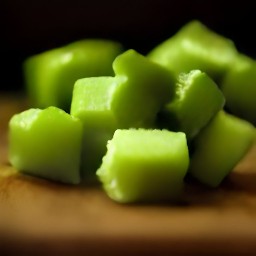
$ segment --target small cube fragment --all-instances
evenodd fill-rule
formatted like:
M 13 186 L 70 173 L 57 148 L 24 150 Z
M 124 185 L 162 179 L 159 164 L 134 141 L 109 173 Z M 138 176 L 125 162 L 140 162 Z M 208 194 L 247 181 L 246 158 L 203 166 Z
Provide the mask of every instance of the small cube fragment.
M 43 110 L 39 109 L 29 109 L 13 116 L 9 123 L 9 161 L 18 171 L 48 179 L 65 183 L 76 184 L 80 183 L 80 162 L 82 134 L 82 124 L 79 119 L 71 116 L 62 110 L 55 107 L 49 107 Z
M 108 142 L 107 148 L 107 152 L 103 159 L 103 163 L 96 173 L 103 184 L 105 190 L 109 197 L 118 202 L 123 203 L 128 203 L 165 200 L 178 201 L 181 195 L 183 187 L 183 180 L 188 168 L 189 162 L 188 148 L 185 134 L 181 132 L 173 132 L 165 130 L 127 129 L 122 130 L 120 129 L 115 132 L 113 139 Z

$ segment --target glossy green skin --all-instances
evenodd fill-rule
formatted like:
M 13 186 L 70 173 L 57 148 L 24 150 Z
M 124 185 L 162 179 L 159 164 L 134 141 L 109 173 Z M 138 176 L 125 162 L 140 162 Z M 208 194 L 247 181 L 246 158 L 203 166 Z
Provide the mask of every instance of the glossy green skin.
M 204 71 L 216 81 L 218 81 L 233 63 L 235 58 L 236 58 L 237 52 L 235 45 L 231 40 L 220 35 L 211 30 L 200 22 L 196 20 L 193 20 L 185 25 L 173 36 L 157 46 L 148 54 L 149 58 L 166 67 L 172 71 L 178 76 L 182 72 L 189 72 L 190 70 L 197 69 Z
M 11 119 L 9 123 L 9 162 L 19 171 L 28 174 L 60 182 L 72 184 L 78 184 L 80 181 L 80 163 L 82 132 L 82 124 L 80 120 L 55 107 L 50 107 L 44 110 L 36 109 L 30 109 L 15 115 Z
M 165 130 L 155 130 L 131 129 L 129 130 L 117 130 L 114 135 L 112 140 L 107 145 L 108 149 L 101 166 L 97 171 L 97 175 L 102 183 L 105 190 L 109 197 L 118 202 L 123 203 L 128 203 L 165 200 L 174 201 L 179 201 L 183 186 L 183 180 L 188 168 L 189 160 L 186 138 L 185 134 L 180 132 L 176 133 Z
M 107 40 L 95 39 L 87 39 L 72 43 L 68 45 L 41 53 L 28 58 L 24 63 L 24 75 L 27 91 L 33 107 L 37 107 L 44 108 L 50 106 L 56 106 L 69 111 L 71 102 L 73 87 L 76 80 L 82 78 L 87 77 L 109 75 L 113 75 L 112 63 L 115 58 L 123 51 L 122 46 L 117 42 Z
M 80 79 L 75 83 L 71 107 L 71 114 L 81 119 L 83 123 L 84 131 L 83 155 L 82 160 L 83 161 L 82 168 L 84 173 L 95 173 L 101 162 L 101 160 L 106 151 L 106 144 L 108 139 L 112 138 L 114 132 L 117 128 L 144 127 L 151 127 L 155 126 L 155 122 L 158 111 L 170 100 L 174 93 L 174 81 L 172 76 L 168 70 L 152 62 L 143 56 L 133 50 L 129 50 L 117 57 L 113 64 L 116 77 L 101 77 Z
M 205 73 L 198 70 L 194 70 L 186 74 L 185 73 L 180 75 L 177 81 L 175 98 L 162 109 L 159 114 L 158 117 L 159 126 L 173 131 L 181 131 L 186 133 L 187 139 L 190 140 L 194 138 L 198 133 L 211 119 L 215 114 L 223 108 L 225 101 L 223 94 L 213 80 Z
M 227 73 L 223 79 L 221 85 L 221 89 L 226 99 L 226 106 L 229 111 L 235 115 L 240 117 L 256 125 L 256 61 L 248 56 L 243 55 L 239 55 L 237 60 Z
M 248 122 L 244 120 L 226 113 L 224 111 L 220 111 L 214 118 L 199 134 L 194 141 L 194 152 L 190 160 L 190 165 L 189 172 L 202 183 L 211 187 L 217 187 L 245 155 L 253 143 L 255 136 L 255 127 Z

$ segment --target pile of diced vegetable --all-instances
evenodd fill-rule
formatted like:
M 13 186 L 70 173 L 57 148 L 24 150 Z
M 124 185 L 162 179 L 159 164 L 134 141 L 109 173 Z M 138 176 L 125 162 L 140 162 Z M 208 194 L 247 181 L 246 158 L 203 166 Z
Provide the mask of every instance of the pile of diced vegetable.
M 100 181 L 109 197 L 116 201 L 124 203 L 165 200 L 173 202 L 178 201 L 183 191 L 184 179 L 188 174 L 207 186 L 216 187 L 222 182 L 246 154 L 254 142 L 256 118 L 256 60 L 239 52 L 232 41 L 214 32 L 197 20 L 193 20 L 184 26 L 169 39 L 157 46 L 145 56 L 132 49 L 125 51 L 120 43 L 110 40 L 88 39 L 77 42 L 30 57 L 24 63 L 24 72 L 31 108 L 13 116 L 9 124 L 9 161 L 20 172 L 56 181 L 72 184 L 84 183 L 96 179 Z

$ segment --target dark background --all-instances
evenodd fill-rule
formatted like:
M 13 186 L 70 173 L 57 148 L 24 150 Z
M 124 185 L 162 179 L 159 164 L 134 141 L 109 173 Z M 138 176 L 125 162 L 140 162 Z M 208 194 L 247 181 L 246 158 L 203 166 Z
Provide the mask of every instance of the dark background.
M 173 35 L 183 25 L 192 19 L 199 19 L 206 25 L 217 32 L 233 40 L 239 51 L 256 58 L 256 10 L 252 1 L 227 1 L 221 0 L 209 1 L 187 1 L 139 0 L 135 1 L 121 0 L 117 1 L 111 0 L 106 1 L 98 0 L 76 0 L 64 1 L 53 0 L 49 1 L 33 0 L 0 0 L 0 54 L 1 58 L 0 75 L 0 90 L 16 91 L 24 89 L 21 65 L 26 57 L 79 39 L 92 37 L 119 40 L 127 49 L 132 47 L 144 55 L 157 44 Z

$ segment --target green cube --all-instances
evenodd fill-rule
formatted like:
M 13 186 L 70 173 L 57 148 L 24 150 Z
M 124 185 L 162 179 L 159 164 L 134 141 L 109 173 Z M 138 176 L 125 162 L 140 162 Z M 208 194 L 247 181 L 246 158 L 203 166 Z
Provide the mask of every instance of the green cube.
M 183 180 L 188 168 L 189 160 L 186 138 L 185 134 L 181 132 L 172 132 L 164 130 L 127 129 L 129 130 L 117 130 L 112 139 L 108 143 L 107 148 L 107 152 L 103 159 L 101 167 L 97 170 L 97 174 L 108 196 L 114 200 L 121 203 L 129 203 L 151 201 L 159 201 L 163 200 L 178 201 L 181 195 L 183 187 Z
M 233 63 L 237 54 L 237 50 L 233 42 L 229 39 L 215 32 L 197 20 L 193 20 L 185 25 L 174 35 L 154 48 L 148 55 L 149 58 L 166 67 L 178 76 L 182 72 L 189 72 L 190 70 L 197 69 L 201 70 L 211 76 L 215 81 L 219 81 L 221 78 Z
M 194 151 L 191 157 L 189 171 L 194 177 L 204 184 L 213 187 L 217 187 L 247 153 L 253 143 L 255 136 L 255 127 L 246 121 L 232 115 L 228 114 L 221 110 L 202 131 L 197 136 L 194 141 Z
M 120 83 L 119 79 L 112 77 L 98 77 L 96 78 L 91 78 L 81 79 L 76 82 L 74 89 L 71 110 L 71 114 L 75 116 L 81 120 L 83 124 L 83 141 L 81 165 L 82 171 L 82 178 L 86 179 L 93 178 L 93 175 L 101 164 L 102 158 L 105 154 L 107 141 L 112 138 L 114 132 L 118 127 L 115 115 L 111 108 L 112 95 L 116 87 Z
M 206 124 L 213 118 L 215 114 L 223 108 L 225 101 L 223 94 L 214 81 L 205 73 L 198 70 L 193 70 L 188 73 L 181 73 L 176 84 L 176 91 L 174 99 L 170 102 L 159 112 L 158 121 L 161 128 L 165 128 L 174 131 L 180 131 L 185 132 L 188 140 L 193 139 Z
M 122 83 L 117 87 L 113 96 L 111 106 L 119 122 L 119 128 L 131 128 L 150 127 L 155 126 L 156 117 L 158 112 L 165 104 L 171 100 L 174 95 L 174 78 L 171 72 L 140 54 L 133 50 L 128 50 L 117 57 L 113 63 L 113 68 L 117 77 L 123 77 Z
M 241 118 L 245 119 L 255 125 L 256 125 L 256 60 L 249 57 L 245 55 L 240 54 L 237 59 L 224 77 L 221 84 L 221 89 L 226 99 L 226 108 L 233 114 Z
M 43 110 L 37 109 L 30 109 L 15 115 L 11 119 L 9 123 L 9 161 L 18 171 L 48 179 L 65 183 L 76 184 L 80 183 L 80 162 L 82 139 L 82 124 L 79 119 L 71 116 L 62 110 L 55 107 L 50 107 Z

